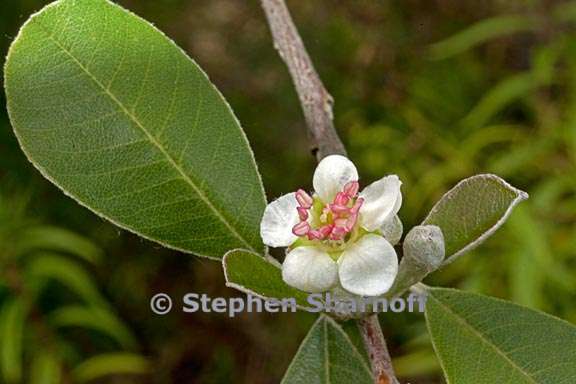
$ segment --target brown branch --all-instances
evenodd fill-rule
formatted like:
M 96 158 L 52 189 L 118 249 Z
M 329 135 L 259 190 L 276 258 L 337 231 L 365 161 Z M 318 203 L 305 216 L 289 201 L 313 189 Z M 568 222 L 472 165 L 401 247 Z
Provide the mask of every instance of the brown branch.
M 288 68 L 298 95 L 304 113 L 310 139 L 312 143 L 312 151 L 319 160 L 326 156 L 333 154 L 346 155 L 346 151 L 333 125 L 332 98 L 325 88 L 315 69 L 298 32 L 293 22 L 284 0 L 261 0 L 272 34 L 275 47 L 286 64 Z
M 310 138 L 313 144 L 313 151 L 319 161 L 326 156 L 333 154 L 346 155 L 346 151 L 333 125 L 332 98 L 325 88 L 315 69 L 298 32 L 293 22 L 284 0 L 261 0 L 272 34 L 275 46 L 288 68 L 298 95 L 305 117 Z M 377 315 L 373 315 L 367 318 L 358 320 L 358 326 L 362 335 L 366 349 L 370 358 L 376 384 L 399 384 L 394 374 L 390 357 Z
M 377 315 L 375 314 L 357 321 L 358 327 L 362 336 L 363 341 L 369 356 L 375 381 L 375 384 L 399 384 L 392 367 L 391 360 Z

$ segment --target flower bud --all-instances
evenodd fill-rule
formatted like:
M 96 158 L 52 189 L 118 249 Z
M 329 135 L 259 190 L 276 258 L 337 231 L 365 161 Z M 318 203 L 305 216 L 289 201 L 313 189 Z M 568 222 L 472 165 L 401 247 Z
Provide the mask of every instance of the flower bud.
M 402 293 L 412 285 L 421 281 L 430 273 L 438 269 L 441 265 L 445 255 L 444 237 L 440 228 L 433 225 L 423 225 L 412 228 L 405 238 L 403 245 L 403 257 L 400 262 L 398 275 L 389 293 L 393 295 L 398 295 Z

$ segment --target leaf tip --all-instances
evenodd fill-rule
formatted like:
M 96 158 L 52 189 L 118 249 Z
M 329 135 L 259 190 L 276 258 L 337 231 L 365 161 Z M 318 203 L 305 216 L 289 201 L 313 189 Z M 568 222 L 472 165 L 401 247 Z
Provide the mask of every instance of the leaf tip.
M 527 200 L 530 197 L 528 193 L 522 190 L 518 189 L 516 189 L 516 191 L 518 195 L 518 199 L 521 201 Z

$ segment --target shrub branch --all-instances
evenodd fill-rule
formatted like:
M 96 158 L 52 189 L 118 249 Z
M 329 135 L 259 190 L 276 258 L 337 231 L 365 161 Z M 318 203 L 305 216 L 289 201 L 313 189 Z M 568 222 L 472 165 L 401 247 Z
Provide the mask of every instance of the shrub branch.
M 346 155 L 346 151 L 334 127 L 333 120 L 333 99 L 324 86 L 315 69 L 299 34 L 293 22 L 284 0 L 261 0 L 273 38 L 275 47 L 288 68 L 295 87 L 303 110 L 307 125 L 309 137 L 312 143 L 312 151 L 316 156 L 318 160 L 332 154 Z
M 275 48 L 287 66 L 298 95 L 305 116 L 309 136 L 312 143 L 312 151 L 318 160 L 332 154 L 346 155 L 346 151 L 334 127 L 333 120 L 333 99 L 324 86 L 318 74 L 315 69 L 291 17 L 284 0 L 261 0 L 272 35 Z M 392 366 L 391 360 L 377 315 L 373 315 L 357 321 L 367 351 L 370 358 L 375 384 L 398 384 Z

